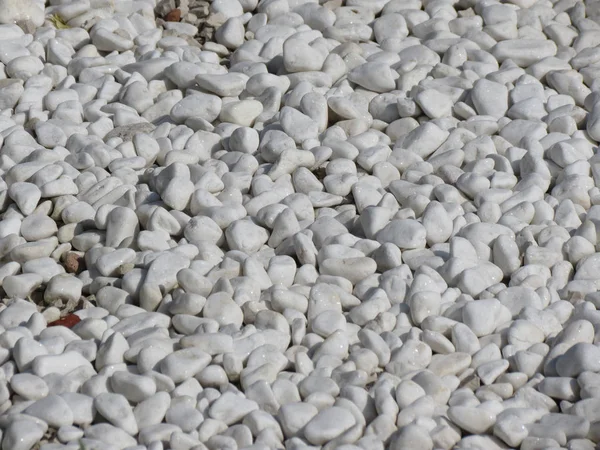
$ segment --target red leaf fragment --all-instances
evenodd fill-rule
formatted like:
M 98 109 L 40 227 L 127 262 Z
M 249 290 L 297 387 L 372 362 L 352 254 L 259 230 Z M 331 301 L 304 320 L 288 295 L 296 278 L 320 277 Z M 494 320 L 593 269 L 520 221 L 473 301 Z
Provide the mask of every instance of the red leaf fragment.
M 63 326 L 67 328 L 71 328 L 81 321 L 81 320 L 77 315 L 73 314 L 69 314 L 64 317 L 55 321 L 52 322 L 47 325 L 48 327 L 55 326 Z

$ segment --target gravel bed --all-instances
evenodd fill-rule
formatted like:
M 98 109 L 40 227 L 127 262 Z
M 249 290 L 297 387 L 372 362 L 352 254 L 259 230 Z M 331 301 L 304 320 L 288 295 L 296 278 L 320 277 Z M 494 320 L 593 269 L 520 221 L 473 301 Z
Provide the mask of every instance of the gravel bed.
M 448 450 L 453 449 L 600 450 L 600 123 L 600 1 L 573 0 L 135 0 L 0 0 L 0 450 Z

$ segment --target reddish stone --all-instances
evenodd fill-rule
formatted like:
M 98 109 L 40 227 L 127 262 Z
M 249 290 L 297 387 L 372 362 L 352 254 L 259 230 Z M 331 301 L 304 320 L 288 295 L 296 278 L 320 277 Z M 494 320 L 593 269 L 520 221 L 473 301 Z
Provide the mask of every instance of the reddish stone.
M 81 320 L 77 315 L 73 314 L 68 314 L 68 315 L 60 319 L 50 323 L 47 325 L 48 327 L 55 326 L 63 326 L 67 328 L 71 328 L 81 321 Z
M 67 252 L 64 258 L 64 266 L 67 273 L 72 273 L 77 274 L 81 272 L 85 263 L 84 258 L 78 254 L 74 252 Z
M 168 13 L 165 18 L 166 21 L 173 22 L 179 22 L 181 19 L 181 13 L 180 9 L 174 9 Z

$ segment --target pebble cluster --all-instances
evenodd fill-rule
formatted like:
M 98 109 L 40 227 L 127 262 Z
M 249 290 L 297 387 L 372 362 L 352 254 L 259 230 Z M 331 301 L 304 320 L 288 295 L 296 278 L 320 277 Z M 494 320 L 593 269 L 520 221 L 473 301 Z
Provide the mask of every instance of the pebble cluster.
M 131 0 L 0 0 L 0 423 L 1 450 L 304 450 L 597 449 L 600 438 L 600 125 L 600 2 L 593 0 L 251 0 L 173 1 Z

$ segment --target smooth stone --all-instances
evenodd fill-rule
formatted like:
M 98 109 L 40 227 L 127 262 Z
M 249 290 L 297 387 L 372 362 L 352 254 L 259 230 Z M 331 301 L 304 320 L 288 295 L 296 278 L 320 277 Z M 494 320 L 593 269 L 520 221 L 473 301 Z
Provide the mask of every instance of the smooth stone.
M 228 122 L 242 126 L 249 127 L 253 125 L 255 120 L 263 111 L 263 105 L 257 100 L 248 99 L 246 100 L 234 101 L 224 104 L 219 115 L 219 119 L 222 122 Z
M 32 420 L 22 419 L 24 420 L 15 420 L 4 430 L 2 444 L 2 450 L 30 450 L 43 436 L 47 427 L 45 427 Z
M 216 95 L 200 93 L 195 93 L 185 97 L 173 106 L 170 112 L 170 117 L 178 123 L 184 123 L 188 118 L 199 117 L 209 122 L 212 122 L 218 117 L 221 112 L 222 106 L 222 100 Z
M 304 435 L 309 442 L 316 445 L 321 445 L 337 437 L 355 425 L 356 421 L 355 417 L 348 409 L 340 407 L 335 406 L 322 410 L 306 424 L 304 431 Z
M 235 97 L 242 93 L 246 85 L 248 77 L 242 74 L 236 73 L 230 73 L 226 74 L 201 74 L 196 76 L 195 79 L 196 83 L 203 89 L 219 96 L 220 97 Z
M 504 117 L 508 109 L 508 90 L 504 85 L 485 79 L 480 79 L 474 83 L 473 87 L 470 92 L 471 100 L 477 112 L 481 115 L 488 115 L 497 118 Z
M 496 417 L 493 413 L 486 411 L 482 408 L 477 408 L 462 406 L 453 406 L 448 409 L 448 416 L 454 423 L 467 432 L 474 434 L 483 434 L 487 431 L 494 425 Z
M 44 398 L 39 400 L 38 400 L 26 409 L 25 413 L 39 418 L 43 420 L 51 426 L 57 428 L 64 426 L 72 425 L 74 420 L 73 412 L 65 400 L 59 396 L 51 394 Z
M 38 400 L 47 396 L 49 392 L 48 384 L 41 378 L 35 375 L 27 373 L 14 374 L 10 381 L 10 385 L 15 393 L 29 400 Z
M 387 224 L 376 236 L 377 241 L 383 244 L 387 242 L 393 243 L 401 249 L 413 249 L 424 248 L 426 244 L 426 230 L 424 226 L 415 220 L 409 219 L 396 219 Z
M 348 74 L 348 80 L 370 91 L 381 93 L 387 92 L 395 89 L 397 74 L 395 75 L 389 65 L 381 62 L 367 62 L 352 69 Z
M 501 63 L 506 59 L 510 59 L 521 68 L 527 67 L 545 58 L 553 56 L 557 53 L 557 47 L 555 43 L 550 40 L 530 39 L 508 39 L 497 43 L 491 50 L 492 55 Z
M 298 432 L 304 428 L 320 411 L 312 404 L 299 402 L 293 402 L 282 405 L 277 414 L 277 418 L 280 424 L 285 437 L 290 438 L 297 436 Z
M 208 411 L 211 418 L 222 421 L 229 426 L 239 422 L 248 414 L 259 409 L 258 404 L 254 401 L 244 398 L 230 392 L 226 392 L 219 397 L 214 403 L 212 403 Z
M 596 345 L 585 343 L 576 343 L 561 356 L 558 359 L 556 363 L 556 370 L 559 376 L 566 377 L 576 377 L 582 373 L 587 371 L 592 372 L 600 372 L 600 348 Z
M 161 423 L 165 416 L 170 405 L 171 399 L 169 393 L 162 391 L 160 391 L 147 399 L 137 404 L 134 409 L 134 416 L 138 425 L 139 429 L 143 429 L 149 426 Z
M 79 353 L 74 351 L 68 351 L 58 355 L 42 355 L 38 356 L 33 360 L 32 369 L 33 373 L 38 376 L 43 377 L 50 374 L 66 375 L 70 372 L 81 367 L 93 371 L 93 368 L 90 362 Z
M 129 434 L 133 436 L 138 433 L 138 427 L 131 407 L 128 401 L 123 395 L 105 392 L 98 395 L 94 400 L 94 406 L 100 415 L 117 427 L 122 429 Z
M 148 398 L 156 393 L 156 383 L 152 378 L 145 376 L 132 374 L 128 372 L 120 371 L 113 374 L 110 379 L 110 384 L 112 388 L 113 392 L 124 395 L 130 402 L 138 403 Z
M 293 108 L 285 106 L 281 110 L 279 116 L 282 128 L 288 136 L 292 137 L 296 143 L 301 143 L 309 139 L 316 139 L 318 136 L 318 124 L 308 116 Z
M 198 348 L 191 347 L 173 352 L 161 361 L 160 366 L 160 372 L 170 377 L 176 383 L 180 383 L 192 377 L 209 365 L 211 359 L 210 355 L 206 353 Z

